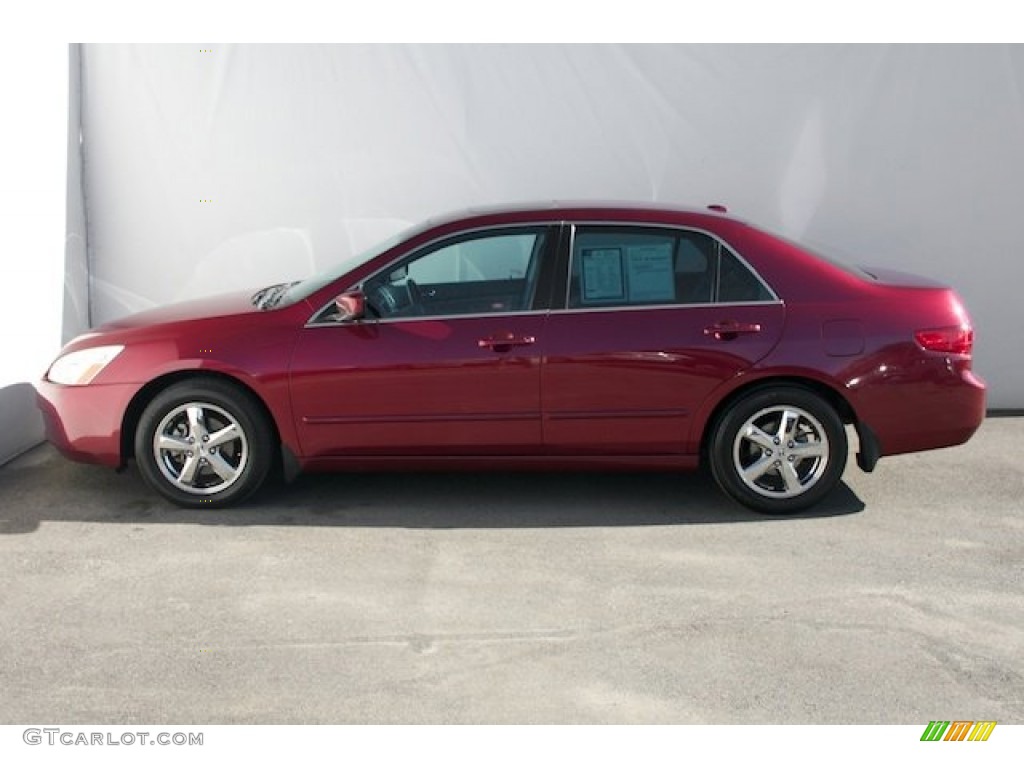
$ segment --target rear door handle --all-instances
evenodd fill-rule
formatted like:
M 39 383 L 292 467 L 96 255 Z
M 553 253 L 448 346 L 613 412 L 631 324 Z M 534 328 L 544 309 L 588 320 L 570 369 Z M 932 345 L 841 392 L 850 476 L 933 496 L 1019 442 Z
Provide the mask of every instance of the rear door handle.
M 763 329 L 760 323 L 749 323 L 733 321 L 721 321 L 704 328 L 704 334 L 712 337 L 717 340 L 730 340 L 741 334 L 747 334 L 758 333 Z
M 483 348 L 488 348 L 496 352 L 503 352 L 515 346 L 526 346 L 534 344 L 536 340 L 534 336 L 522 336 L 511 333 L 497 334 L 478 340 L 478 347 Z

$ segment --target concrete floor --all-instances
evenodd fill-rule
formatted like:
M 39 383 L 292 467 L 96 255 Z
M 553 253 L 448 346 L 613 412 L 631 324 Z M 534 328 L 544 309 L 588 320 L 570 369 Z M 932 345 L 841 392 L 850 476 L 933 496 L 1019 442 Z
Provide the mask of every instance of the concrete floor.
M 303 477 L 292 487 L 270 489 L 244 509 L 226 512 L 178 510 L 147 491 L 134 470 L 123 475 L 66 461 L 44 446 L 0 470 L 0 723 L 891 723 L 924 724 L 933 719 L 1024 721 L 1024 418 L 989 419 L 968 446 L 884 460 L 872 476 L 849 467 L 845 484 L 816 513 L 783 520 L 754 516 L 726 501 L 705 475 L 370 475 Z

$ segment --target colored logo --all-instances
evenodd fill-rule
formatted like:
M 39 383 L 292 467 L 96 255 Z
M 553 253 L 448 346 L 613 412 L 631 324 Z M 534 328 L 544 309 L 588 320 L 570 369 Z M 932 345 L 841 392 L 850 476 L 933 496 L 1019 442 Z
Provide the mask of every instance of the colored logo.
M 920 741 L 987 741 L 996 725 L 996 721 L 930 721 L 921 737 Z

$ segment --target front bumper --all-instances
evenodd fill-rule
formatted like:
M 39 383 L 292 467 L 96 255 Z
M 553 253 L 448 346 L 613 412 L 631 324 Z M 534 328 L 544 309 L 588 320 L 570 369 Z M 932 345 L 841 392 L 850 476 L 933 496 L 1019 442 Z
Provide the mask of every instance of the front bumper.
M 121 434 L 124 415 L 131 400 L 140 386 L 136 384 L 92 384 L 84 386 L 64 386 L 44 379 L 36 383 L 37 403 L 43 415 L 46 439 L 68 458 L 77 461 L 117 467 L 123 463 L 121 447 Z

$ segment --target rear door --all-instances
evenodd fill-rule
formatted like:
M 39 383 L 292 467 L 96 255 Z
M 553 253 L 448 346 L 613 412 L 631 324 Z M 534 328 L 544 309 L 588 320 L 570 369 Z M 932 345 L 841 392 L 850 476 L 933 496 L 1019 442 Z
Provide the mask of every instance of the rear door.
M 575 225 L 563 257 L 568 264 L 564 307 L 551 312 L 545 334 L 545 359 L 541 375 L 544 440 L 547 452 L 558 455 L 656 455 L 694 453 L 697 447 L 685 443 L 691 416 L 714 388 L 764 357 L 779 342 L 784 316 L 784 305 L 741 259 L 710 234 L 689 230 L 643 226 Z

